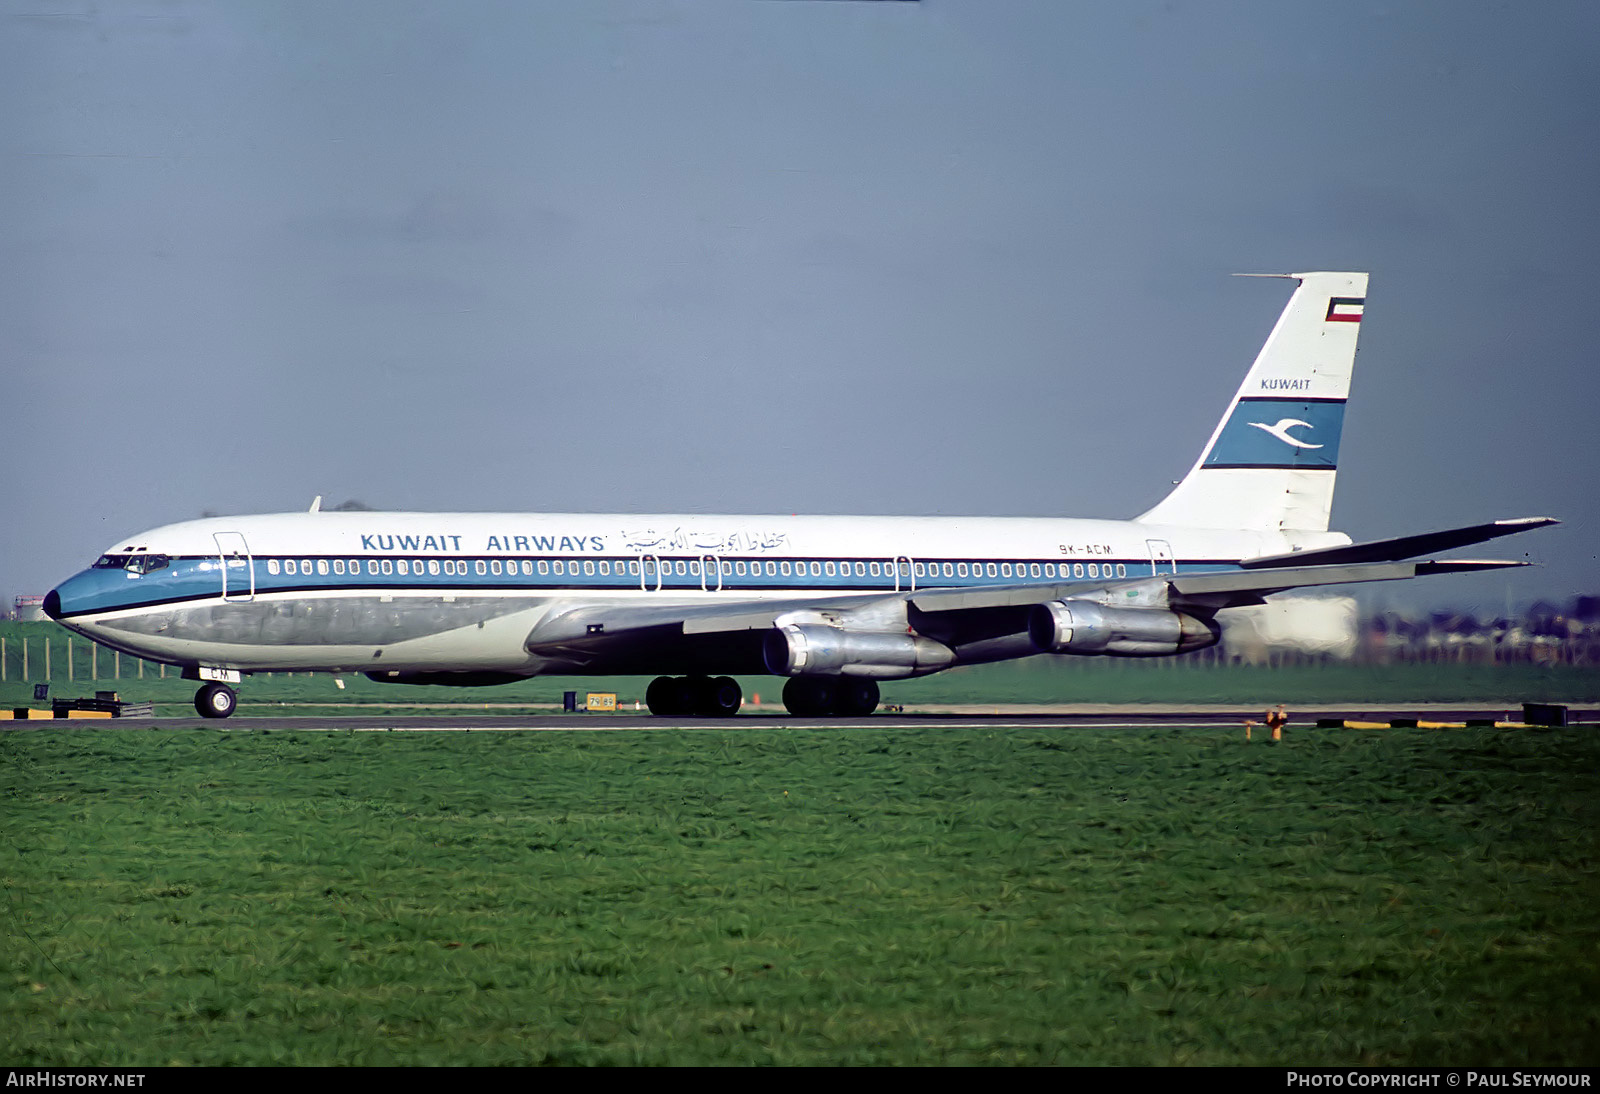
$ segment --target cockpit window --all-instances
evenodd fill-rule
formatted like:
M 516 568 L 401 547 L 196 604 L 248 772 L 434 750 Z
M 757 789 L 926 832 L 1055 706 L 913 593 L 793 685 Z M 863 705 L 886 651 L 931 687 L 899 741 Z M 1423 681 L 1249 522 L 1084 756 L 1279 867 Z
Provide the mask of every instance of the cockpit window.
M 162 554 L 109 554 L 102 556 L 93 564 L 93 568 L 104 569 L 121 569 L 132 573 L 143 574 L 167 567 L 170 563 L 170 557 Z

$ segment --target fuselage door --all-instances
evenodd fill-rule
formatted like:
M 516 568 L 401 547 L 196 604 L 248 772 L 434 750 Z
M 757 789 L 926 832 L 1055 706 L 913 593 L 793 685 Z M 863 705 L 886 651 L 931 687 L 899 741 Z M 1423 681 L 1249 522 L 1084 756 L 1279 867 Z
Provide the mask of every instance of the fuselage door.
M 913 560 L 908 556 L 897 556 L 894 560 L 893 567 L 895 578 L 895 588 L 896 592 L 904 590 L 915 591 L 916 586 Z
M 651 554 L 640 554 L 639 559 L 640 585 L 641 591 L 650 592 L 659 592 L 662 586 L 663 577 L 662 564 L 659 556 Z M 653 580 L 654 584 L 649 583 Z
M 223 600 L 231 602 L 250 602 L 255 594 L 253 563 L 245 537 L 239 532 L 220 532 L 213 535 L 219 551 L 219 567 Z
M 720 557 L 715 555 L 702 555 L 700 559 L 700 568 L 703 591 L 721 591 L 723 584 L 722 570 Z
M 1176 565 L 1171 546 L 1168 541 L 1161 539 L 1151 539 L 1146 541 L 1150 554 L 1153 575 L 1164 573 L 1176 573 Z

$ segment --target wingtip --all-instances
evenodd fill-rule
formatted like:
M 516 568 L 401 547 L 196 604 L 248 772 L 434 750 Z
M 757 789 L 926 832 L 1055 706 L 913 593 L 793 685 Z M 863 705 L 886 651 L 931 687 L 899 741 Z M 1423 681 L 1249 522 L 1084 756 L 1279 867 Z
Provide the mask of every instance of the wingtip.
M 1433 560 L 1420 561 L 1416 563 L 1418 576 L 1429 574 L 1456 573 L 1467 573 L 1506 568 L 1523 568 L 1541 564 L 1525 560 L 1484 559 L 1437 559 Z

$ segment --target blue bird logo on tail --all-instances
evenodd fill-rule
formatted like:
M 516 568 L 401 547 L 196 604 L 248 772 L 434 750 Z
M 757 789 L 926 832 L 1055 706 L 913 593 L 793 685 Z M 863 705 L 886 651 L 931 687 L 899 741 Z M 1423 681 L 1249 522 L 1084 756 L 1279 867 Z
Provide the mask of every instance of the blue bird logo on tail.
M 1295 418 L 1284 418 L 1271 425 L 1259 422 L 1252 422 L 1246 423 L 1260 429 L 1278 439 L 1292 446 L 1303 449 L 1317 449 L 1324 446 L 1303 441 L 1289 434 L 1288 430 L 1293 427 L 1313 428 L 1309 422 Z

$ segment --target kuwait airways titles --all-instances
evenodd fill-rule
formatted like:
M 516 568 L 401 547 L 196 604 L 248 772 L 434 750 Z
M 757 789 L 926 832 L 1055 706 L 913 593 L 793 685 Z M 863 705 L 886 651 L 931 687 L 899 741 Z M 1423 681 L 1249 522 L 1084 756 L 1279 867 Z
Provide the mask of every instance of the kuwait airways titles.
M 464 547 L 461 534 L 373 533 L 359 533 L 360 550 L 373 553 L 517 553 L 602 554 L 608 551 L 605 535 L 525 534 L 491 534 Z M 685 531 L 680 527 L 667 532 L 648 530 L 623 533 L 622 552 L 632 554 L 691 550 L 724 553 L 759 553 L 777 551 L 788 542 L 788 533 L 769 531 Z
M 568 554 L 592 552 L 601 554 L 605 550 L 603 537 L 596 536 L 511 535 L 488 535 L 479 553 L 530 553 L 547 552 Z M 364 533 L 360 535 L 361 550 L 375 553 L 461 553 L 463 536 L 455 534 L 434 535 Z

